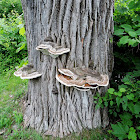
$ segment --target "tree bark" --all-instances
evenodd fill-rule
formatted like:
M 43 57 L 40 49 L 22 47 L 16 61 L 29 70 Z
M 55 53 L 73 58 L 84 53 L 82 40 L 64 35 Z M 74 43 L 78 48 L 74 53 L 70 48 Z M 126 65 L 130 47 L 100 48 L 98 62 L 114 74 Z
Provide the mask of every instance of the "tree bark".
M 71 87 L 67 87 L 59 83 L 55 78 L 57 68 L 68 68 L 85 66 L 94 70 L 102 74 L 108 74 L 110 78 L 113 67 L 113 49 L 111 41 L 113 29 L 113 0 L 21 0 L 23 8 L 25 20 L 28 51 L 29 63 L 34 65 L 35 69 L 43 75 L 40 78 L 29 80 L 25 111 L 24 116 L 24 122 L 25 126 L 29 126 L 41 132 L 46 132 L 44 134 L 62 137 L 73 132 L 80 132 L 84 128 L 92 129 L 100 126 L 106 127 L 109 122 L 106 108 L 102 109 L 95 109 L 95 105 L 93 97 L 97 91 L 102 95 L 105 94 L 107 87 L 102 87 L 94 90 L 86 91 L 79 91 Z M 64 54 L 55 59 L 49 56 L 43 54 L 35 49 L 47 36 L 52 37 L 53 41 L 60 45 L 71 49 L 70 53 Z

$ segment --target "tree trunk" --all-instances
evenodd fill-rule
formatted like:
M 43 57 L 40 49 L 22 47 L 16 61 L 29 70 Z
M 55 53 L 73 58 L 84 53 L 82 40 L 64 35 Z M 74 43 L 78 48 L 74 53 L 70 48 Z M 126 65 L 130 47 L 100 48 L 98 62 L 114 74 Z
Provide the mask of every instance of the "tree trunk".
M 102 74 L 108 74 L 110 78 L 113 67 L 113 52 L 111 39 L 113 30 L 113 0 L 21 0 L 23 8 L 25 20 L 28 49 L 29 63 L 34 65 L 34 68 L 42 74 L 40 78 L 29 80 L 25 111 L 24 116 L 24 122 L 25 126 L 29 126 L 36 129 L 37 131 L 44 132 L 48 135 L 50 135 L 62 137 L 73 132 L 80 132 L 83 128 L 87 128 L 91 129 L 102 126 L 104 127 L 108 125 L 107 109 L 95 109 L 95 105 L 93 97 L 97 91 L 101 94 L 105 94 L 107 87 L 102 87 L 94 90 L 86 91 L 79 91 L 71 87 L 66 87 L 58 82 L 55 77 L 57 68 L 68 68 L 85 66 L 97 71 Z M 47 36 L 52 37 L 53 41 L 60 45 L 71 49 L 70 53 L 64 54 L 55 59 L 49 56 L 43 54 L 35 49 Z

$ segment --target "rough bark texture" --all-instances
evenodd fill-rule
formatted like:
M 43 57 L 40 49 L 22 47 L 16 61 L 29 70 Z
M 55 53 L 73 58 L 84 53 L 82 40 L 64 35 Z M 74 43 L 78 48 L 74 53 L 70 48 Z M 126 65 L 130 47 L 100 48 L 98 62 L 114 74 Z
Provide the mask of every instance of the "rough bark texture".
M 27 98 L 26 101 L 26 107 L 24 117 L 25 126 L 30 126 L 41 132 L 45 132 L 49 135 L 58 136 L 62 137 L 73 132 L 80 132 L 83 128 L 87 128 L 91 129 L 102 126 L 105 127 L 108 123 L 107 109 L 95 109 L 95 105 L 93 97 L 97 91 L 101 94 L 105 93 L 107 87 L 101 87 L 96 90 L 84 91 L 78 91 L 72 87 L 70 88 L 64 86 L 55 80 L 56 69 L 59 68 L 76 67 L 76 66 L 80 67 L 84 65 L 101 73 L 111 76 L 113 65 L 112 45 L 110 40 L 113 30 L 113 0 L 21 0 L 22 2 L 24 12 L 26 27 L 27 42 L 28 46 L 29 62 L 33 64 L 37 71 L 43 74 L 41 78 L 34 79 L 29 81 Z M 58 43 L 58 44 L 71 49 L 70 53 L 61 56 L 55 59 L 49 56 L 44 55 L 35 49 L 47 36 L 51 36 L 54 42 Z

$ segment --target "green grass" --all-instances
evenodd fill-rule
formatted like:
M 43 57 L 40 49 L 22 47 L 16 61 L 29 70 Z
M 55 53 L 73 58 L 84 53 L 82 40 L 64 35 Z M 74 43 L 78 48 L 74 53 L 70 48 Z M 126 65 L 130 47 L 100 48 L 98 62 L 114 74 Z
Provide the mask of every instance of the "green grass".
M 27 85 L 28 81 L 26 80 L 22 80 L 18 77 L 15 77 L 12 72 L 10 73 L 5 74 L 7 75 L 0 75 L 0 133 L 2 132 L 4 133 L 0 134 L 0 140 L 5 140 L 3 139 L 10 140 L 20 140 L 18 139 L 25 140 L 51 140 L 55 139 L 59 140 L 61 138 L 53 138 L 50 136 L 45 137 L 35 131 L 36 130 L 31 129 L 23 128 L 23 119 L 22 104 L 22 100 L 25 95 L 27 91 Z M 96 129 L 94 130 L 83 130 L 83 132 L 79 134 L 71 134 L 71 135 L 64 138 L 62 139 L 65 140 L 104 140 L 105 137 L 107 140 L 111 140 L 107 134 L 102 132 L 104 131 L 100 129 Z

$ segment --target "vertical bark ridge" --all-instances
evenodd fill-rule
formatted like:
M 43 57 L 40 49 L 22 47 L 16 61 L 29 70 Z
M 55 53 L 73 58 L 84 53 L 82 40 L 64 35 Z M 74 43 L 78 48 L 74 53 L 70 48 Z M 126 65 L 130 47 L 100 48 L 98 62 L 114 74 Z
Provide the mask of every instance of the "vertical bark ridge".
M 112 48 L 111 44 L 109 40 L 113 31 L 113 1 L 111 0 L 63 0 L 30 0 L 32 1 L 22 0 L 23 7 L 26 25 L 27 40 L 29 56 L 29 63 L 33 63 L 37 70 L 42 73 L 42 77 L 29 81 L 28 93 L 27 97 L 26 108 L 24 116 L 24 120 L 25 126 L 30 126 L 41 132 L 44 132 L 48 135 L 58 136 L 62 137 L 73 132 L 80 132 L 83 128 L 87 128 L 91 129 L 102 126 L 106 126 L 108 123 L 108 119 L 106 109 L 102 110 L 100 108 L 96 111 L 95 107 L 96 105 L 93 98 L 97 91 L 96 90 L 84 91 L 79 91 L 76 89 L 67 87 L 61 84 L 55 79 L 56 69 L 61 68 L 66 68 L 79 66 L 80 67 L 83 65 L 92 68 L 97 71 L 111 75 L 113 65 Z M 53 37 L 53 41 L 71 50 L 70 53 L 61 56 L 55 59 L 45 55 L 35 49 L 47 36 Z M 105 94 L 106 88 L 102 88 L 105 90 L 99 89 L 100 94 Z M 92 65 L 88 64 L 92 61 Z

